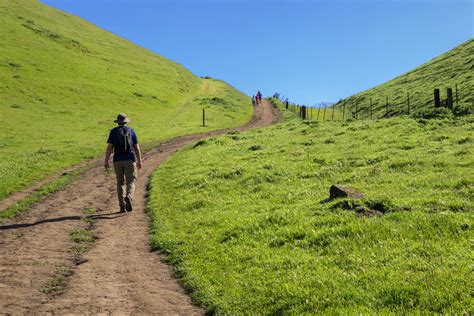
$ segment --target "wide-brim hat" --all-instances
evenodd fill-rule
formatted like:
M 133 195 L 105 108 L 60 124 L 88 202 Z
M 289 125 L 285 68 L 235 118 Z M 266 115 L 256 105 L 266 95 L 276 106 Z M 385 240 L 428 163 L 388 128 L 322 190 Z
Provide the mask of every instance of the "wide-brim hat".
M 117 119 L 113 121 L 116 123 L 121 124 L 130 122 L 130 118 L 128 118 L 126 114 L 122 113 L 121 113 L 117 115 Z

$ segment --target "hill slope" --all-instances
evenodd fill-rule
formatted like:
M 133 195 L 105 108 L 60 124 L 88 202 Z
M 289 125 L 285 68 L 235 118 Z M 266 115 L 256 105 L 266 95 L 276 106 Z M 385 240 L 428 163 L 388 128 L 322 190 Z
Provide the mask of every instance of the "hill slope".
M 473 75 L 474 69 L 474 40 L 471 39 L 448 52 L 418 67 L 411 71 L 385 83 L 368 90 L 359 93 L 338 102 L 336 106 L 346 105 L 352 112 L 359 111 L 359 117 L 369 117 L 370 99 L 372 99 L 374 117 L 387 116 L 386 111 L 386 102 L 388 97 L 389 108 L 388 116 L 403 114 L 408 112 L 407 92 L 409 93 L 410 103 L 410 110 L 415 111 L 420 109 L 434 106 L 433 97 L 433 89 L 440 88 L 442 100 L 446 98 L 446 88 L 451 87 L 455 94 L 455 85 L 458 85 L 459 106 L 467 107 L 472 106 L 474 89 L 474 79 Z
M 156 247 L 170 253 L 169 261 L 177 266 L 178 273 L 197 301 L 216 314 L 253 312 L 259 314 L 339 314 L 344 315 L 367 314 L 464 314 L 474 309 L 470 288 L 474 280 L 470 267 L 470 241 L 473 237 L 473 125 L 472 115 L 450 120 L 420 120 L 404 117 L 373 121 L 333 122 L 302 122 L 287 111 L 282 110 L 287 120 L 269 128 L 241 133 L 231 133 L 207 141 L 175 155 L 156 171 L 152 179 L 149 210 L 153 218 L 152 241 Z M 363 200 L 340 199 L 328 201 L 329 187 L 334 184 L 344 184 L 365 193 Z
M 4 136 L 0 140 L 0 156 L 5 157 L 0 162 L 0 172 L 2 179 L 0 186 L 0 200 L 11 193 L 66 166 L 98 155 L 103 149 L 108 131 L 113 125 L 115 114 L 125 111 L 132 119 L 131 126 L 135 128 L 142 143 L 160 140 L 174 136 L 220 128 L 241 125 L 250 118 L 252 109 L 248 98 L 223 82 L 200 79 L 179 65 L 103 30 L 84 20 L 32 0 L 0 0 L 0 107 Z M 202 107 L 207 107 L 207 128 L 200 127 Z

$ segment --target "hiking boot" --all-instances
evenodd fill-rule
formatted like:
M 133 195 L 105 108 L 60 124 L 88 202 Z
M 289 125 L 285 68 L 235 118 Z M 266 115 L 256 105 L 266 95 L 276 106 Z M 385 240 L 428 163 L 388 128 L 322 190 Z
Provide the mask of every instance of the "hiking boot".
M 126 205 L 120 205 L 120 212 L 122 213 L 126 211 L 125 206 Z
M 133 209 L 132 201 L 130 197 L 126 196 L 128 197 L 125 197 L 125 208 L 127 212 L 131 212 Z

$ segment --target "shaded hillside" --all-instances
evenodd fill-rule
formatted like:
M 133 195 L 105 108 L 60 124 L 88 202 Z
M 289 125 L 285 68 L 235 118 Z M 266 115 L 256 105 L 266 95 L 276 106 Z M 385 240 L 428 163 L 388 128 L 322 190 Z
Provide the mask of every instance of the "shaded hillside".
M 242 124 L 250 118 L 252 109 L 248 98 L 225 83 L 209 79 L 200 79 L 181 66 L 154 53 L 101 29 L 82 19 L 55 9 L 33 0 L 0 0 L 0 109 L 3 122 L 3 134 L 8 136 L 0 138 L 0 155 L 4 157 L 0 163 L 2 182 L 0 186 L 0 199 L 26 185 L 66 166 L 98 155 L 103 149 L 108 130 L 113 126 L 114 116 L 119 112 L 126 112 L 132 119 L 132 125 L 137 131 L 141 142 L 149 142 L 180 135 Z M 200 115 L 203 107 L 207 108 L 208 117 L 207 128 L 202 128 Z
M 459 107 L 472 107 L 474 88 L 474 63 L 473 59 L 474 53 L 474 40 L 471 39 L 448 52 L 418 67 L 411 71 L 385 83 L 347 98 L 337 103 L 337 107 L 344 105 L 353 112 L 358 111 L 360 117 L 369 116 L 370 109 L 370 99 L 372 99 L 373 113 L 376 117 L 404 114 L 408 112 L 408 92 L 411 112 L 430 107 L 434 107 L 433 96 L 433 89 L 438 88 L 441 92 L 441 99 L 446 100 L 446 88 L 451 87 L 455 95 L 455 84 L 458 86 Z M 387 97 L 389 105 L 387 114 Z

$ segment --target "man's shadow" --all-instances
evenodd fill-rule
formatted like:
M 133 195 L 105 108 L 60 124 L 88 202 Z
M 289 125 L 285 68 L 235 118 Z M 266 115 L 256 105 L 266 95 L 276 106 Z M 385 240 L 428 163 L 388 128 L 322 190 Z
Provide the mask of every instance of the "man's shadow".
M 49 218 L 41 220 L 31 223 L 11 224 L 11 225 L 0 226 L 0 231 L 5 230 L 30 227 L 42 224 L 49 223 L 59 222 L 71 220 L 91 219 L 94 220 L 106 220 L 115 219 L 123 216 L 127 213 L 119 212 L 114 212 L 116 213 L 97 214 L 82 216 L 68 216 L 53 218 Z

